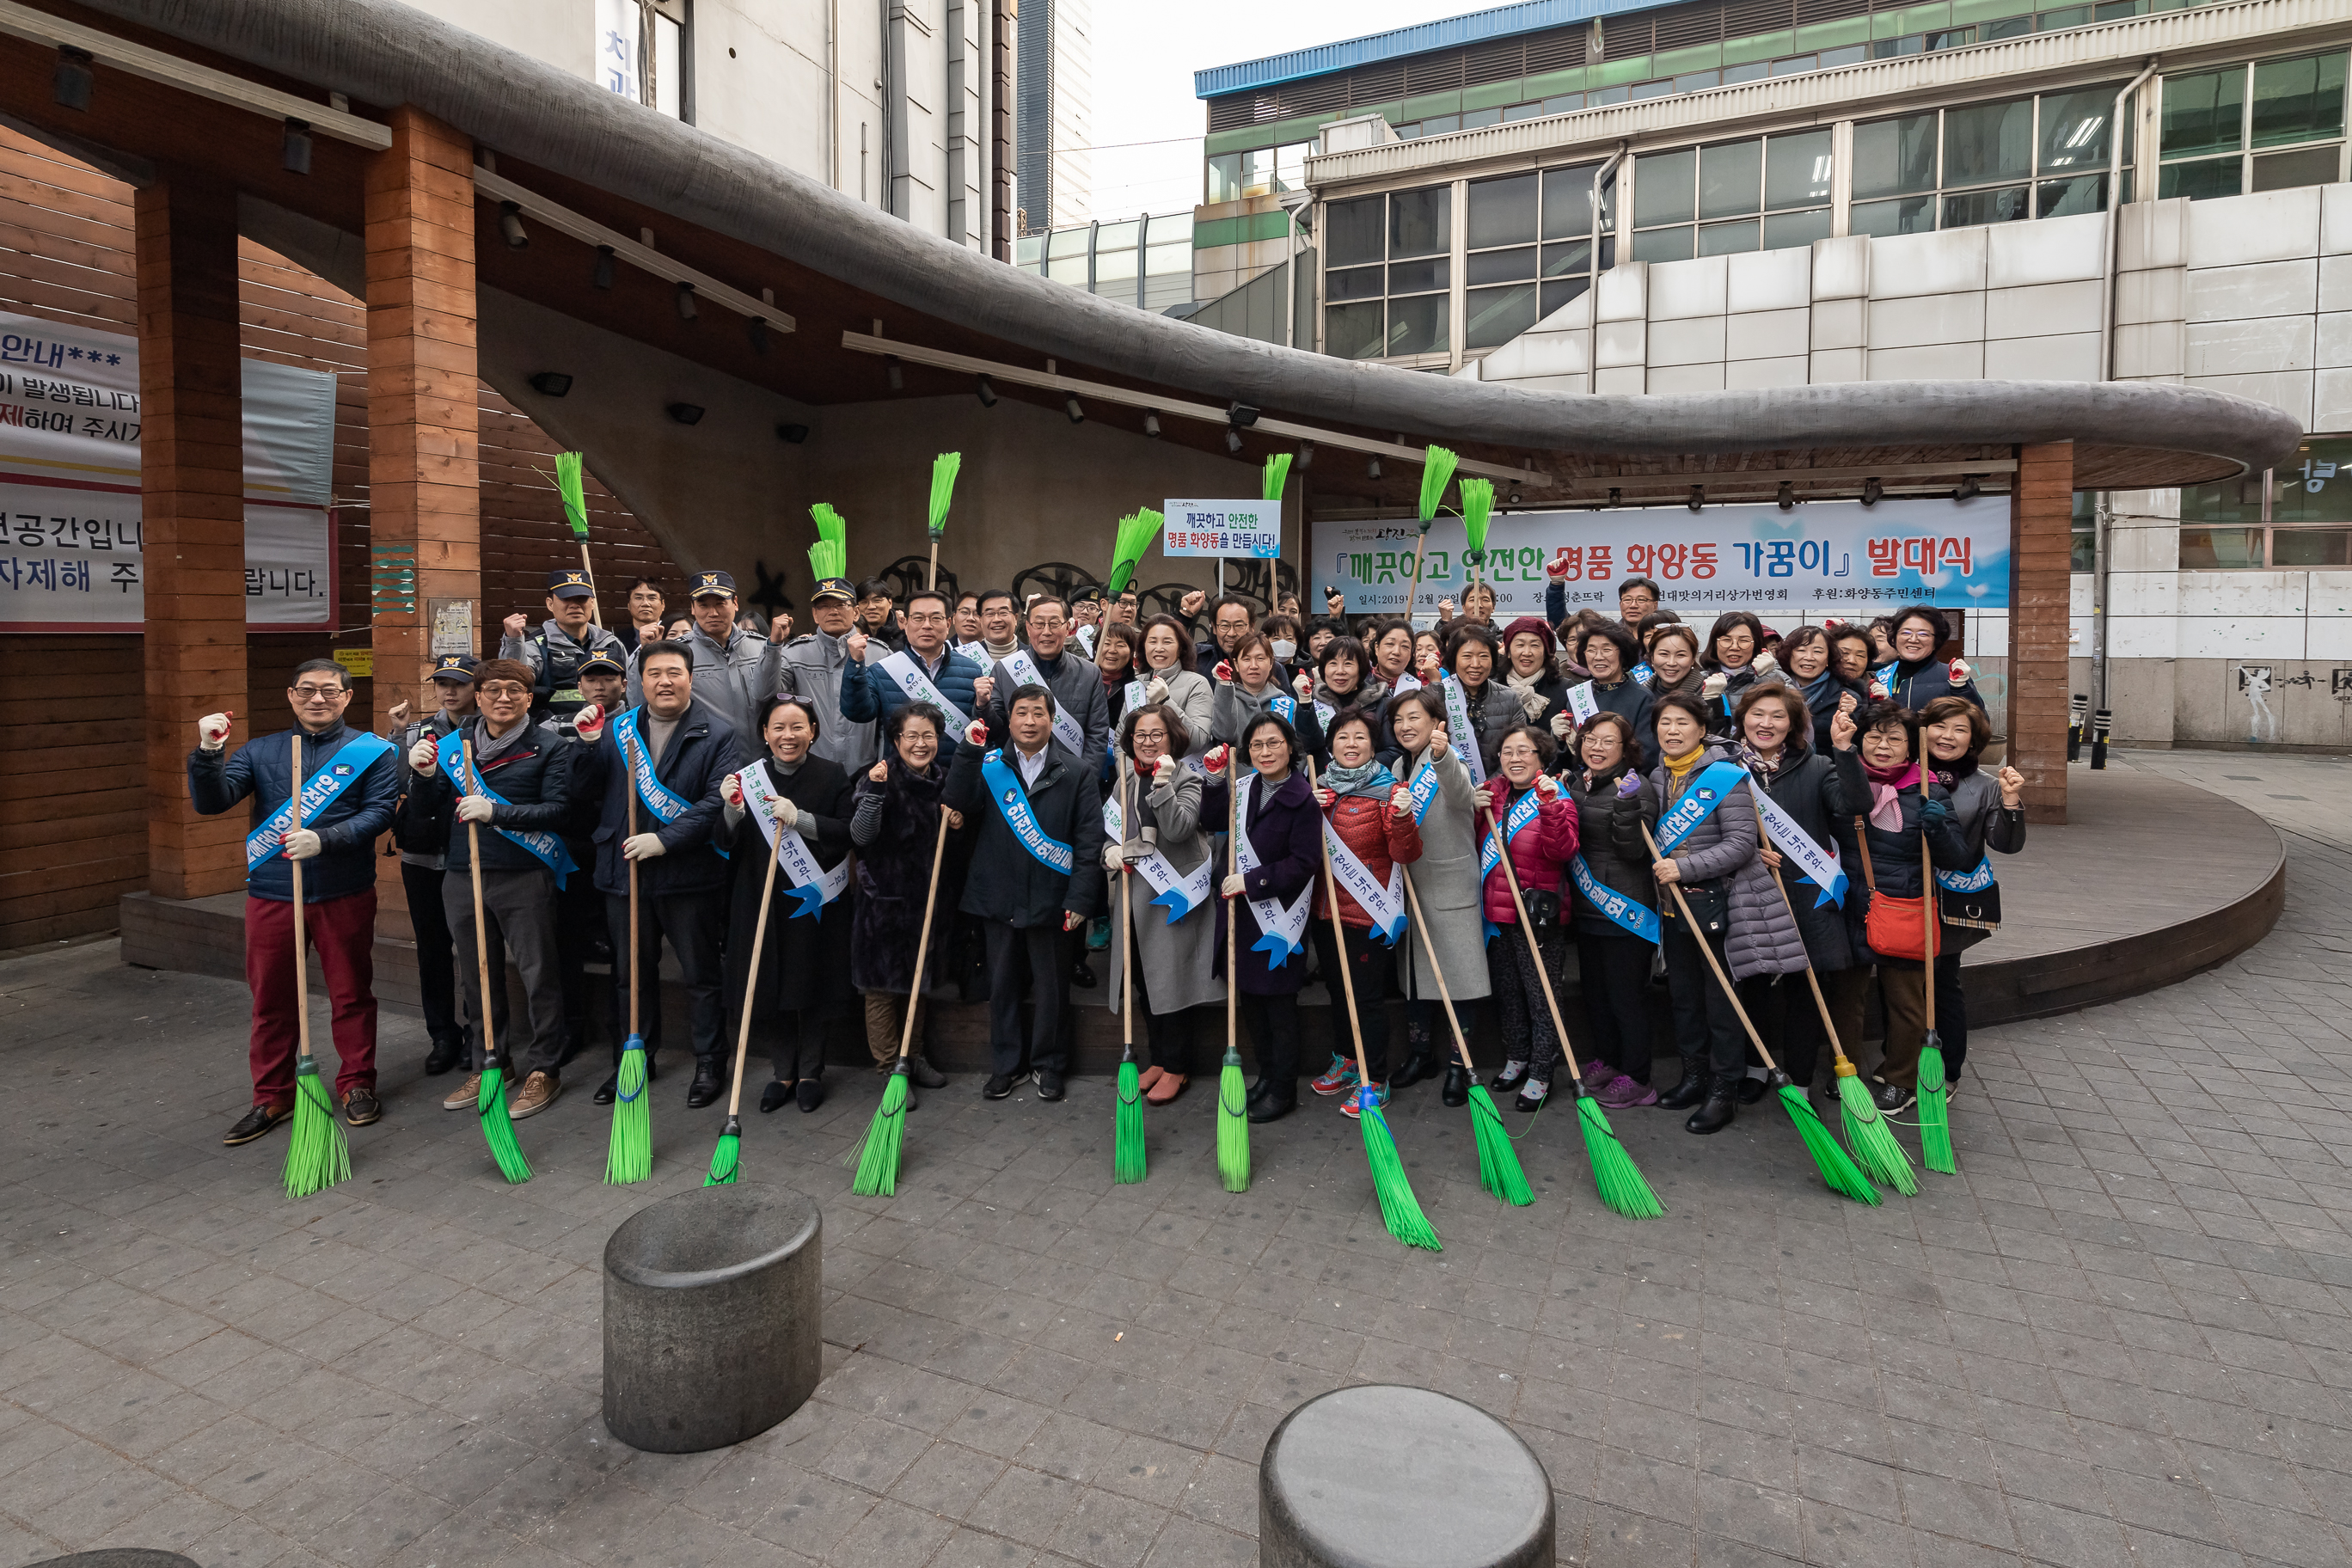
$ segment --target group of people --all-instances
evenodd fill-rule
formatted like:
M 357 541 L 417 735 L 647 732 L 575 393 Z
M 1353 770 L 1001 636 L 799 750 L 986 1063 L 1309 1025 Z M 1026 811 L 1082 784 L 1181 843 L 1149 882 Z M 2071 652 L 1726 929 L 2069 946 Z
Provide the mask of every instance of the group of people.
M 552 1105 L 590 1032 L 584 968 L 609 954 L 614 1063 L 626 1015 L 653 1060 L 662 1043 L 662 943 L 686 987 L 696 1108 L 726 1095 L 737 1031 L 757 1039 L 772 1070 L 761 1109 L 824 1102 L 826 1034 L 860 1014 L 875 1066 L 942 1087 L 924 1051 L 935 998 L 986 996 L 992 1063 L 982 1094 L 1064 1097 L 1071 983 L 1097 985 L 1089 952 L 1108 952 L 1099 996 L 1141 1019 L 1148 1102 L 1176 1100 L 1203 1059 L 1195 1011 L 1233 998 L 1258 1068 L 1246 1110 L 1264 1122 L 1297 1108 L 1305 1052 L 1298 996 L 1319 977 L 1334 999 L 1330 1064 L 1307 1082 L 1346 1110 L 1428 1079 L 1449 1106 L 1465 1103 L 1478 1057 L 1499 1060 L 1487 1087 L 1531 1112 L 1566 1083 L 1555 997 L 1578 980 L 1584 1086 L 1608 1107 L 1686 1110 L 1691 1132 L 1717 1131 L 1766 1089 L 1759 1042 L 1799 1083 L 1812 1081 L 1825 1040 L 1857 1057 L 1874 977 L 1886 1027 L 1869 1087 L 1887 1112 L 1912 1102 L 1929 997 L 1952 1080 L 1968 1046 L 1958 955 L 1991 929 L 1998 901 L 1989 854 L 2022 848 L 2021 777 L 1981 763 L 1992 726 L 1939 611 L 1918 605 L 1876 623 L 1770 628 L 1744 610 L 1686 626 L 1643 577 L 1620 584 L 1615 619 L 1548 594 L 1547 614 L 1496 625 L 1493 589 L 1475 582 L 1429 626 L 1384 618 L 1193 592 L 1149 615 L 1137 596 L 912 592 L 829 577 L 815 585 L 810 630 L 742 612 L 728 574 L 691 576 L 689 617 L 668 623 L 657 584 L 631 584 L 627 627 L 603 628 L 583 573 L 551 573 L 544 622 L 509 617 L 497 658 L 442 658 L 431 672 L 437 710 L 380 736 L 344 724 L 352 688 L 337 664 L 306 662 L 289 693 L 297 729 L 226 751 L 230 715 L 206 715 L 187 767 L 198 811 L 249 806 L 247 921 L 254 1103 L 226 1142 L 261 1138 L 294 1106 L 291 862 L 305 862 L 306 934 L 325 971 L 345 1120 L 374 1121 L 373 861 L 385 834 L 401 858 L 435 1074 L 468 1068 L 444 1108 L 473 1108 L 493 1045 L 522 1119 Z M 1654 1086 L 1651 988 L 1664 982 L 1680 1077 Z M 504 975 L 511 962 L 524 1005 L 510 1019 Z M 1390 1000 L 1402 998 L 1402 1044 L 1390 1041 Z

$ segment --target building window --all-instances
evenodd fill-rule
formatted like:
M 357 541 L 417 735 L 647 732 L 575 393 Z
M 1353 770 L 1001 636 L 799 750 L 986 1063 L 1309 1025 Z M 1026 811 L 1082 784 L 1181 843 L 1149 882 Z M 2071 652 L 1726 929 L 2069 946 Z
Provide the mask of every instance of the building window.
M 2347 56 L 2342 51 L 2164 78 L 2159 119 L 2159 197 L 2187 196 L 2195 199 L 2334 183 L 2342 179 Z
M 1640 156 L 1634 163 L 1633 258 L 1643 261 L 1669 261 L 1705 256 L 1802 247 L 1831 234 L 1832 131 L 1824 128 Z
M 2183 570 L 2339 569 L 2352 565 L 2352 437 L 2314 437 L 2301 443 L 2293 464 L 2255 477 L 2181 489 L 2179 565 Z
M 1388 358 L 1448 352 L 1452 221 L 1452 186 L 1439 185 L 1331 204 L 1326 210 L 1325 352 L 1346 358 Z
M 595 11 L 597 74 L 600 84 L 612 92 L 688 123 L 694 121 L 690 0 L 600 0 Z
M 1853 172 L 1849 232 L 1881 237 L 2104 210 L 2116 84 L 1857 123 L 1853 130 Z
M 1216 154 L 1206 161 L 1205 201 L 1213 204 L 1299 190 L 1305 188 L 1305 163 L 1315 144 L 1307 142 Z

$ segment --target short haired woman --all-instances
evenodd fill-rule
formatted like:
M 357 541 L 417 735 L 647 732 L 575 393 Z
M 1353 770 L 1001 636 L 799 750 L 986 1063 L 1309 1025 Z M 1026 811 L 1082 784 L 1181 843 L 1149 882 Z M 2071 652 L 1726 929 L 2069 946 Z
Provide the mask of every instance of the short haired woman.
M 1969 885 L 1946 900 L 1936 963 L 1936 1016 L 1948 1079 L 1956 1083 L 1968 1053 L 1968 1025 L 1960 964 L 1961 952 L 1989 937 L 1997 923 L 1998 885 L 1987 850 L 2011 856 L 2023 850 L 2027 832 L 2021 795 L 2026 780 L 2017 769 L 2004 764 L 1990 772 L 1979 765 L 1980 755 L 1991 738 L 1990 722 L 1980 707 L 1960 694 L 1936 698 L 1919 714 L 1935 780 L 1949 793 L 1958 828 L 1977 866 L 1956 879 Z M 1978 911 L 1969 923 L 1955 923 L 1955 907 Z
M 1203 775 L 1181 765 L 1192 741 L 1181 717 L 1167 704 L 1154 702 L 1128 712 L 1115 751 L 1128 767 L 1113 773 L 1106 799 L 1118 805 L 1121 836 L 1106 843 L 1104 864 L 1111 884 L 1114 954 L 1104 1000 L 1117 1015 L 1129 961 L 1117 924 L 1116 900 L 1124 895 L 1136 953 L 1136 1010 L 1145 1020 L 1150 1059 L 1139 1084 L 1150 1104 L 1167 1104 L 1185 1088 L 1191 1072 L 1192 1028 L 1186 1010 L 1223 1001 L 1223 988 L 1215 973 L 1221 954 L 1214 898 L 1204 896 L 1178 920 L 1170 905 L 1154 903 L 1163 893 L 1143 867 L 1180 889 L 1210 861 L 1223 820 L 1203 819 Z
M 1603 711 L 1591 719 L 1576 740 L 1579 762 L 1567 774 L 1578 814 L 1578 851 L 1568 883 L 1574 899 L 1570 931 L 1578 958 L 1580 988 L 1590 1023 L 1592 1052 L 1602 1068 L 1587 1071 L 1587 1086 L 1606 1109 L 1654 1106 L 1647 988 L 1654 944 L 1628 925 L 1655 920 L 1658 896 L 1641 828 L 1654 825 L 1657 810 L 1654 788 L 1637 767 L 1641 749 L 1631 723 L 1620 712 Z M 1613 893 L 1632 902 L 1614 917 L 1584 890 L 1588 887 L 1606 900 Z
M 930 879 L 942 811 L 952 833 L 962 825 L 961 816 L 940 804 L 946 775 L 947 721 L 943 710 L 925 700 L 895 708 L 882 721 L 887 754 L 856 780 L 847 835 L 857 853 L 855 874 L 858 895 L 851 920 L 850 981 L 864 994 L 868 1047 L 878 1071 L 888 1072 L 898 1058 L 907 1008 L 917 1011 L 909 1053 L 912 1083 L 926 1089 L 943 1087 L 948 1080 L 928 1062 L 932 1018 L 928 994 L 945 982 L 947 944 L 943 940 L 961 893 L 961 876 L 951 875 L 963 858 L 953 854 L 940 861 L 943 880 L 933 898 Z M 934 937 L 919 980 L 912 972 L 929 897 Z

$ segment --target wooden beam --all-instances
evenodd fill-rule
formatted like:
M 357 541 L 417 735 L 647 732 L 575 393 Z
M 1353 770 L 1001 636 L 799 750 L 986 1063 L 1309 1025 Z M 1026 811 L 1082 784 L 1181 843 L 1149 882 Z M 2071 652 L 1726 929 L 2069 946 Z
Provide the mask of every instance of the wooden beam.
M 2074 452 L 2072 442 L 2021 446 L 2012 500 L 2011 588 L 2008 721 L 2010 763 L 2026 776 L 2023 797 L 2028 822 L 2064 824 L 2067 811 L 2066 733 L 2069 724 L 2072 515 Z

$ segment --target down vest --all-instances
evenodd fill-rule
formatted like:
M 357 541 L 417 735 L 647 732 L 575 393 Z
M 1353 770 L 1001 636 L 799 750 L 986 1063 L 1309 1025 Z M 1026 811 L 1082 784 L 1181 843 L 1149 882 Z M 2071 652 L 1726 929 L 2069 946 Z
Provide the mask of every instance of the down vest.
M 1727 953 L 1734 980 L 1759 973 L 1793 973 L 1806 968 L 1806 947 L 1761 862 L 1755 809 L 1746 787 L 1732 789 L 1710 815 L 1681 840 L 1671 854 L 1686 883 L 1728 879 L 1730 891 Z M 1682 798 L 1664 763 L 1652 776 L 1664 816 Z M 1706 764 L 1727 760 L 1724 749 L 1709 744 L 1702 761 Z M 1672 907 L 1672 894 L 1662 892 L 1662 911 Z
M 1564 787 L 1550 800 L 1540 804 L 1532 830 L 1524 830 L 1508 841 L 1507 848 L 1522 895 L 1559 891 L 1567 879 L 1567 867 L 1579 847 L 1579 817 L 1575 804 Z M 1486 919 L 1497 925 L 1517 923 L 1510 882 L 1499 862 L 1484 880 L 1482 900 Z M 1486 801 L 1497 821 L 1506 821 L 1525 791 L 1515 790 L 1499 775 L 1486 784 Z M 1483 812 L 1478 824 L 1482 835 L 1492 831 L 1492 823 Z
M 1326 816 L 1333 833 L 1352 851 L 1374 879 L 1386 883 L 1392 865 L 1416 862 L 1423 854 L 1419 828 L 1412 815 L 1392 813 L 1388 805 L 1390 785 L 1374 794 L 1358 794 L 1338 796 Z M 1370 918 L 1343 885 L 1339 889 L 1341 923 L 1362 930 L 1370 927 Z M 1328 921 L 1330 910 L 1328 889 L 1318 878 L 1315 911 L 1316 920 Z

